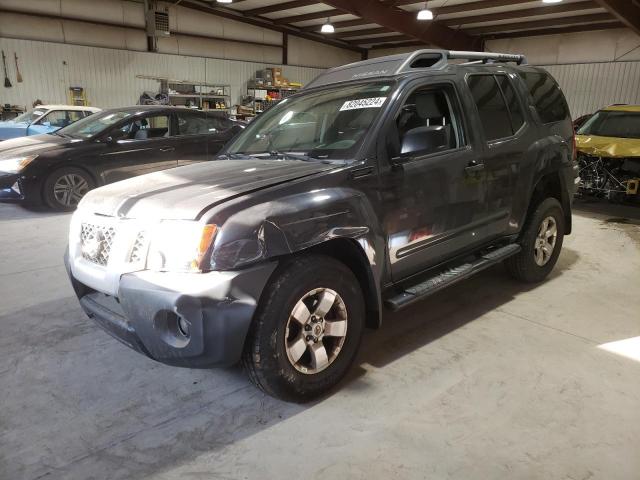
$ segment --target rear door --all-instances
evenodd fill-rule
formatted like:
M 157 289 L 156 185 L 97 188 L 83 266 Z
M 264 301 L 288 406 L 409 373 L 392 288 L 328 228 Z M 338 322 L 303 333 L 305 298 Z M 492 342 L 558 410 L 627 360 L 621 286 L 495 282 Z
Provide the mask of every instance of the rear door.
M 176 148 L 171 136 L 173 119 L 172 114 L 164 113 L 153 113 L 131 119 L 111 130 L 106 136 L 105 147 L 101 153 L 99 164 L 105 184 L 135 176 L 175 167 L 177 166 Z
M 484 241 L 486 237 L 485 225 L 487 221 L 486 179 L 476 168 L 481 156 L 468 131 L 456 86 L 453 82 L 423 82 L 409 92 L 385 127 L 388 158 L 381 165 L 381 205 L 393 280 L 397 282 Z M 413 152 L 411 148 L 411 137 L 419 143 L 423 134 L 433 139 L 426 148 Z
M 177 113 L 177 128 L 176 145 L 178 162 L 180 166 L 203 161 L 211 159 L 234 134 L 234 123 L 218 112 L 207 112 L 185 111 Z
M 494 237 L 508 233 L 514 220 L 513 210 L 515 200 L 524 196 L 518 190 L 518 176 L 527 155 L 527 147 L 536 141 L 536 129 L 527 120 L 521 94 L 518 93 L 515 74 L 502 72 L 497 74 L 475 73 L 467 76 L 466 81 L 473 100 L 473 106 L 480 121 L 480 135 L 482 139 L 482 162 L 487 183 L 489 222 L 487 226 L 489 235 Z

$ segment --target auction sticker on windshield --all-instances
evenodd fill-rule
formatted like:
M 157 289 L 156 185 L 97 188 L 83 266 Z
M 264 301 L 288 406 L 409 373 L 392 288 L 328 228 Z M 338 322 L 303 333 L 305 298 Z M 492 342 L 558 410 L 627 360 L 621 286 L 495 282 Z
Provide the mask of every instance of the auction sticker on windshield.
M 368 98 L 352 100 L 349 100 L 344 103 L 340 109 L 340 111 L 369 108 L 380 108 L 384 103 L 387 97 L 374 97 L 372 98 Z

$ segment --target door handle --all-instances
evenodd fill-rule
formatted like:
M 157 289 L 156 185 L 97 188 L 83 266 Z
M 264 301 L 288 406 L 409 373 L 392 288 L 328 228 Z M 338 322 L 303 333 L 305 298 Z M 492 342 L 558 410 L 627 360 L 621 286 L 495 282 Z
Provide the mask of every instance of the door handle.
M 163 147 L 165 148 L 160 148 L 160 152 L 171 152 L 175 151 L 175 147 Z
M 471 161 L 465 169 L 466 174 L 467 173 L 475 173 L 484 170 L 484 164 L 480 163 L 478 163 L 475 161 Z

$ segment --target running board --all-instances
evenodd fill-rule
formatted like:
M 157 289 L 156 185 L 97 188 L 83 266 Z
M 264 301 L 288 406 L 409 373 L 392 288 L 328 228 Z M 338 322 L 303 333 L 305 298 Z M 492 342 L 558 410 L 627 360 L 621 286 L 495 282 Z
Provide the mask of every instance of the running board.
M 511 244 L 506 246 L 493 250 L 485 254 L 478 256 L 476 260 L 452 268 L 429 279 L 404 289 L 402 293 L 390 297 L 385 300 L 385 305 L 394 311 L 398 310 L 441 290 L 442 289 L 468 278 L 477 273 L 496 264 L 509 257 L 519 252 L 522 248 L 517 244 Z

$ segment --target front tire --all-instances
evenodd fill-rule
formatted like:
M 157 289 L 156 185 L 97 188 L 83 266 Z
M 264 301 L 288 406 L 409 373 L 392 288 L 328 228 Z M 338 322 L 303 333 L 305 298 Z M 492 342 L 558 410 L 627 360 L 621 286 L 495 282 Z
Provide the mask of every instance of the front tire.
M 551 271 L 556 263 L 562 247 L 565 228 L 564 213 L 561 205 L 556 198 L 548 198 L 539 204 L 527 222 L 519 242 L 523 250 L 504 261 L 507 270 L 512 277 L 526 283 L 535 283 L 544 280 Z
M 288 401 L 303 402 L 318 397 L 336 385 L 346 374 L 358 351 L 365 323 L 365 312 L 363 298 L 358 282 L 354 275 L 346 266 L 332 258 L 320 255 L 308 255 L 287 261 L 267 286 L 253 322 L 242 359 L 251 381 L 268 394 Z
M 44 202 L 52 209 L 60 211 L 70 211 L 75 209 L 83 196 L 94 187 L 94 183 L 88 173 L 80 169 L 71 167 L 66 167 L 54 171 L 48 175 L 44 182 L 43 191 Z

